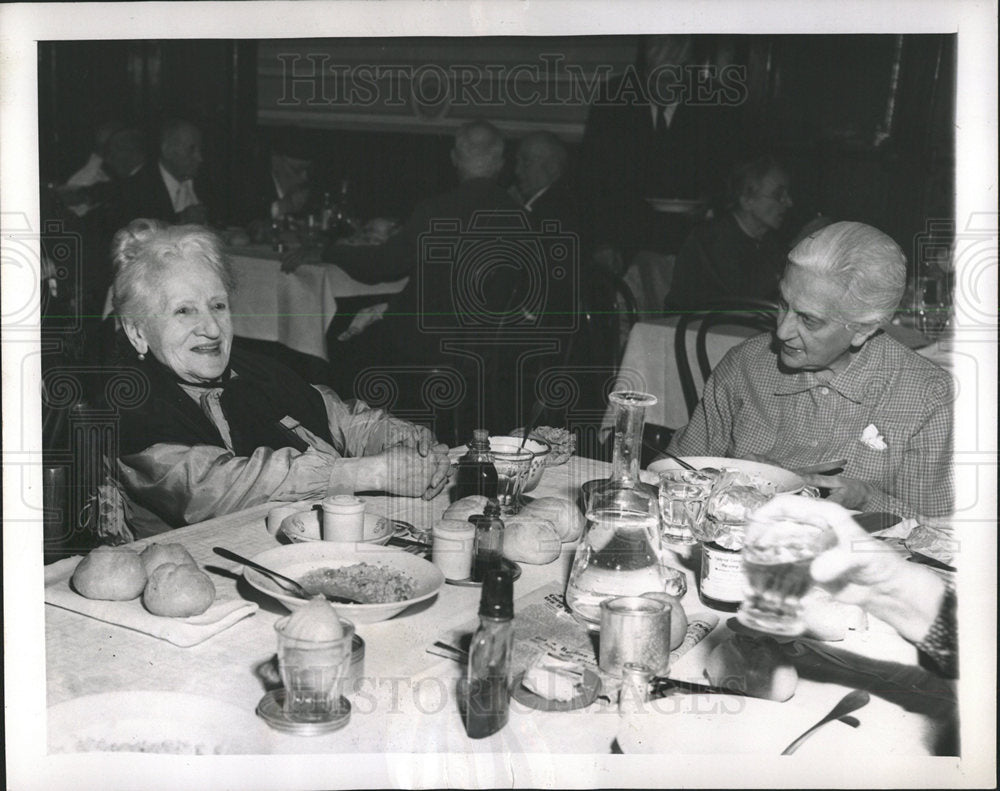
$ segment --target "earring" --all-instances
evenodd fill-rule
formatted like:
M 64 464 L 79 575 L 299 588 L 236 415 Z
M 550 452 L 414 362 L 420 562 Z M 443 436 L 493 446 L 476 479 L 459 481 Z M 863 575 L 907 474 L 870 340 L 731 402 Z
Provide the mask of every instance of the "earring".
M 141 361 L 145 361 L 146 357 L 145 353 L 138 353 L 138 359 Z

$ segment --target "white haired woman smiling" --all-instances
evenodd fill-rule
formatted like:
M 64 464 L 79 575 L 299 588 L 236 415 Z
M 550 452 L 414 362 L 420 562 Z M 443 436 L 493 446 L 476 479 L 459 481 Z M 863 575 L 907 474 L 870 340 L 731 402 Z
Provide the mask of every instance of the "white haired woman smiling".
M 232 273 L 215 234 L 201 226 L 168 226 L 153 220 L 137 220 L 117 233 L 112 247 L 115 265 L 114 304 L 130 346 L 126 362 L 143 372 L 149 385 L 147 397 L 136 408 L 120 408 L 118 478 L 131 503 L 133 531 L 140 537 L 273 500 L 286 501 L 325 496 L 328 492 L 380 490 L 400 495 L 434 497 L 447 481 L 448 457 L 429 430 L 394 418 L 359 401 L 345 403 L 329 387 L 308 385 L 294 373 L 270 359 L 234 350 L 229 298 L 233 288 Z

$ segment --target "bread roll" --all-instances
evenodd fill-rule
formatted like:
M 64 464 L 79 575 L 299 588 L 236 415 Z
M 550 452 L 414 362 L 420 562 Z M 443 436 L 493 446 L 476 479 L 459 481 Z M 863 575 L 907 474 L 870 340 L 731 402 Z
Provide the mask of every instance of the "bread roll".
M 216 591 L 210 578 L 194 564 L 181 564 L 165 563 L 156 568 L 150 577 L 143 593 L 143 603 L 147 610 L 156 615 L 174 617 L 184 617 L 201 614 L 211 606 L 215 599 Z
M 503 555 L 510 560 L 537 565 L 544 565 L 556 559 L 561 554 L 561 543 L 558 532 L 551 521 L 518 515 L 505 520 L 503 544 Z
M 713 686 L 738 691 L 751 696 L 782 702 L 792 698 L 797 687 L 798 675 L 796 669 L 784 656 L 772 638 L 754 638 L 733 634 L 730 639 L 716 646 L 706 660 L 705 675 Z
M 151 575 L 156 568 L 164 563 L 185 564 L 195 564 L 194 559 L 182 545 L 177 543 L 168 543 L 164 544 L 150 544 L 139 554 L 147 575 Z
M 482 514 L 488 500 L 485 496 L 479 495 L 470 495 L 454 502 L 446 509 L 442 517 L 444 519 L 463 521 L 468 521 L 469 516 L 477 514 Z
M 574 502 L 560 497 L 541 497 L 532 501 L 521 510 L 521 515 L 537 517 L 551 521 L 559 534 L 562 542 L 576 541 L 582 534 L 586 520 Z
M 138 553 L 127 547 L 99 546 L 90 552 L 77 566 L 71 578 L 72 587 L 84 597 L 93 599 L 123 601 L 135 599 L 141 594 L 147 581 L 147 574 Z

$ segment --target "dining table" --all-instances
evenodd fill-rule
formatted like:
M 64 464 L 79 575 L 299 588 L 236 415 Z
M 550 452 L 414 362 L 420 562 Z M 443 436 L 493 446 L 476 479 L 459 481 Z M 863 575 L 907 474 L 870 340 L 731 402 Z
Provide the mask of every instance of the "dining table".
M 53 602 L 49 589 L 64 581 L 81 558 L 68 558 L 46 567 L 45 631 L 47 699 L 50 715 L 84 696 L 111 696 L 150 691 L 185 694 L 227 704 L 243 713 L 233 727 L 254 734 L 260 755 L 299 757 L 323 768 L 321 787 L 567 787 L 571 785 L 630 787 L 673 785 L 686 777 L 710 781 L 727 762 L 728 742 L 711 739 L 684 749 L 704 754 L 683 760 L 679 756 L 626 754 L 652 742 L 661 754 L 672 733 L 684 733 L 692 712 L 678 713 L 676 696 L 650 701 L 640 720 L 623 718 L 611 687 L 590 706 L 572 711 L 541 711 L 512 700 L 509 723 L 496 734 L 476 741 L 465 735 L 455 689 L 465 665 L 432 652 L 438 642 L 456 645 L 476 626 L 480 588 L 446 583 L 430 598 L 385 621 L 355 625 L 365 645 L 362 671 L 345 692 L 353 705 L 349 723 L 339 731 L 303 737 L 272 730 L 253 712 L 274 680 L 275 622 L 287 612 L 281 604 L 247 583 L 240 564 L 221 558 L 212 548 L 222 546 L 248 557 L 279 547 L 284 539 L 268 530 L 265 517 L 278 504 L 266 503 L 134 543 L 136 551 L 156 541 L 182 544 L 214 581 L 219 606 L 251 604 L 253 611 L 197 644 L 182 646 L 146 633 L 84 615 Z M 956 703 L 951 684 L 918 666 L 916 650 L 883 623 L 864 617 L 845 639 L 818 652 L 804 649 L 796 661 L 800 678 L 793 698 L 783 703 L 728 696 L 718 698 L 738 705 L 716 714 L 727 729 L 755 735 L 754 754 L 742 758 L 779 761 L 781 749 L 830 710 L 852 688 L 868 689 L 872 701 L 855 714 L 857 724 L 834 722 L 813 735 L 784 765 L 805 772 L 841 762 L 849 751 L 855 768 L 935 755 L 954 722 Z M 578 630 L 583 646 L 596 640 L 560 606 L 577 542 L 568 542 L 556 560 L 542 566 L 520 562 L 521 574 L 514 583 L 516 645 L 530 638 L 543 641 Z M 525 497 L 562 497 L 577 502 L 582 483 L 610 475 L 609 463 L 573 456 L 566 464 L 546 467 L 538 487 Z M 449 504 L 448 490 L 433 499 L 366 496 L 367 510 L 408 523 L 416 532 L 428 531 Z M 732 613 L 716 612 L 717 627 L 670 669 L 685 683 L 707 685 L 703 670 L 709 651 L 731 635 Z M 708 610 L 698 598 L 696 556 L 663 548 L 660 559 L 683 573 L 687 590 L 681 601 L 690 618 Z M 656 739 L 622 735 L 625 722 L 659 733 Z M 550 634 L 528 634 L 547 618 L 553 619 Z

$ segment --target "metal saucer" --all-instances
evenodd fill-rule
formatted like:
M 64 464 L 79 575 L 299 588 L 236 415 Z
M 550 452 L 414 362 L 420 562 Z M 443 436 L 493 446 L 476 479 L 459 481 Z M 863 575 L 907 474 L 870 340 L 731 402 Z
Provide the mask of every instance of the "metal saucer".
M 482 587 L 482 581 L 474 581 L 470 578 L 460 580 L 446 579 L 446 584 L 464 587 Z M 522 573 L 522 568 L 518 563 L 504 559 L 504 567 L 512 570 L 512 579 L 515 580 L 519 579 Z
M 256 713 L 273 729 L 293 735 L 304 736 L 322 735 L 336 731 L 343 727 L 349 722 L 351 714 L 351 705 L 346 697 L 341 696 L 338 708 L 328 719 L 308 722 L 296 721 L 289 718 L 284 709 L 285 695 L 284 687 L 267 692 L 257 705 Z

